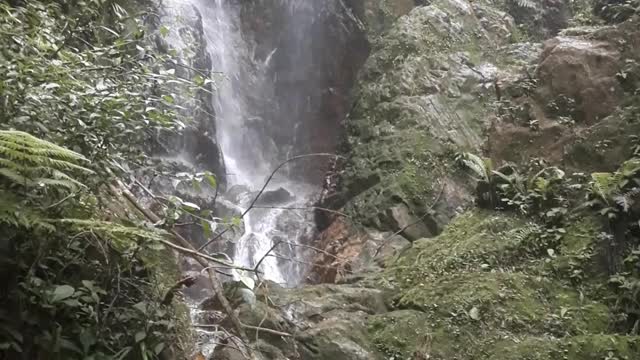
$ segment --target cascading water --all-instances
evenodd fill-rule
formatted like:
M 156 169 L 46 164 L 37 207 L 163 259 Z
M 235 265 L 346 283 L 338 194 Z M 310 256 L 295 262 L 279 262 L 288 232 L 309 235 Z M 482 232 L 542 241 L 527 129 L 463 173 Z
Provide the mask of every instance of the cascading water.
M 219 197 L 219 204 L 237 214 L 243 213 L 260 190 L 271 173 L 291 152 L 296 141 L 292 129 L 278 132 L 289 136 L 282 136 L 276 141 L 273 136 L 274 128 L 283 125 L 265 119 L 263 115 L 280 106 L 276 101 L 274 81 L 269 73 L 270 63 L 279 50 L 274 47 L 260 60 L 255 52 L 255 47 L 242 29 L 240 9 L 237 2 L 225 0 L 170 0 L 164 3 L 169 13 L 180 21 L 181 11 L 196 9 L 202 20 L 202 29 L 211 59 L 212 71 L 216 74 L 214 102 L 216 117 L 217 139 L 224 157 L 228 191 Z M 273 179 L 255 208 L 248 212 L 243 219 L 244 231 L 241 237 L 235 240 L 233 259 L 239 266 L 252 267 L 259 263 L 265 278 L 286 285 L 294 285 L 301 281 L 303 268 L 300 259 L 295 259 L 301 253 L 296 245 L 298 240 L 312 233 L 313 223 L 311 215 L 283 209 L 308 206 L 320 188 L 292 178 L 285 167 Z M 172 46 L 184 49 L 189 47 L 178 37 L 169 40 Z M 277 240 L 280 244 L 277 248 L 271 249 Z
M 341 1 L 293 0 L 163 0 L 168 20 L 175 25 L 167 39 L 170 47 L 181 53 L 187 65 L 206 63 L 215 75 L 215 93 L 207 99 L 215 110 L 216 139 L 222 151 L 226 170 L 226 191 L 217 197 L 216 210 L 220 216 L 243 214 L 272 173 L 284 160 L 295 155 L 312 152 L 332 152 L 336 144 L 338 124 L 346 113 L 346 95 L 355 77 L 355 70 L 365 58 L 350 55 L 346 49 L 359 49 L 366 55 L 364 36 L 357 37 L 359 24 Z M 259 263 L 263 278 L 288 286 L 300 284 L 305 270 L 304 242 L 312 237 L 315 230 L 313 215 L 306 207 L 315 202 L 320 192 L 327 159 L 306 159 L 303 163 L 290 163 L 278 172 L 255 205 L 243 218 L 244 231 L 233 239 L 234 246 L 214 246 L 217 251 L 223 249 L 232 256 L 236 264 L 251 268 Z M 211 323 L 210 316 L 199 304 L 210 295 L 205 287 L 185 290 L 192 305 L 192 316 L 195 323 Z M 215 332 L 200 330 L 200 345 L 205 355 L 211 352 Z M 208 56 L 205 61 L 194 61 L 193 54 L 202 50 L 201 37 L 205 39 Z M 195 46 L 189 43 L 195 31 L 199 44 Z M 187 27 L 180 26 L 181 18 L 189 18 Z

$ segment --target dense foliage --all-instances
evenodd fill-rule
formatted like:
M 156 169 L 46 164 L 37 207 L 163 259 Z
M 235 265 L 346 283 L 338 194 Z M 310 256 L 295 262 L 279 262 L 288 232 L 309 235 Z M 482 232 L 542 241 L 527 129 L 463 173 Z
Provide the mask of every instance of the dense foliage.
M 601 251 L 604 255 L 612 292 L 608 297 L 621 319 L 621 327 L 636 334 L 640 324 L 640 274 L 638 270 L 640 263 L 640 149 L 637 145 L 630 150 L 630 158 L 621 165 L 617 171 L 592 173 L 589 177 L 579 173 L 566 176 L 564 171 L 554 166 L 546 166 L 542 160 L 533 160 L 526 169 L 521 169 L 514 164 L 506 164 L 494 170 L 491 160 L 467 153 L 458 154 L 458 162 L 472 174 L 478 182 L 478 205 L 492 209 L 515 211 L 543 225 L 534 227 L 527 235 L 538 239 L 538 247 L 543 249 L 552 248 L 567 234 L 567 228 L 584 216 L 595 216 L 601 218 L 602 232 L 599 237 Z M 592 253 L 583 256 L 593 257 L 593 249 L 584 249 Z M 638 137 L 632 136 L 636 142 Z
M 167 355 L 177 347 L 180 322 L 173 307 L 163 299 L 175 280 L 171 255 L 158 244 L 166 233 L 145 225 L 113 188 L 114 177 L 149 162 L 146 146 L 159 130 L 179 131 L 183 126 L 170 91 L 177 84 L 192 84 L 174 76 L 170 56 L 155 49 L 154 40 L 159 34 L 152 32 L 150 6 L 139 4 L 126 8 L 112 0 L 94 0 L 20 1 L 0 1 L 0 185 L 0 359 L 152 359 Z

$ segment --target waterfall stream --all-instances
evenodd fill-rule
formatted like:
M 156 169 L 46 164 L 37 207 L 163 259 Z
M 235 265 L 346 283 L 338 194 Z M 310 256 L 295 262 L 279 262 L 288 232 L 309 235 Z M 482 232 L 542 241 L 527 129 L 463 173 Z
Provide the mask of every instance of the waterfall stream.
M 355 71 L 362 58 L 348 56 L 344 49 L 362 45 L 362 37 L 350 42 L 349 32 L 358 27 L 357 22 L 340 17 L 342 2 L 317 2 L 313 0 L 273 0 L 249 2 L 234 0 L 164 0 L 167 21 L 174 24 L 166 40 L 171 48 L 192 59 L 206 44 L 207 62 L 213 75 L 214 90 L 209 99 L 215 112 L 215 139 L 221 150 L 226 171 L 226 189 L 217 197 L 216 208 L 218 216 L 239 215 L 245 213 L 274 170 L 289 158 L 306 153 L 334 151 L 338 137 L 339 125 L 347 110 L 345 96 L 354 80 Z M 323 175 L 327 169 L 327 159 L 306 160 L 288 163 L 277 172 L 254 206 L 243 218 L 241 230 L 234 235 L 220 239 L 229 243 L 213 245 L 210 250 L 226 252 L 237 265 L 252 268 L 260 263 L 261 278 L 273 281 L 285 286 L 296 286 L 303 281 L 309 253 L 304 247 L 315 234 L 314 213 L 308 207 L 316 202 L 322 190 Z M 209 322 L 210 314 L 202 309 L 201 302 L 212 294 L 206 289 L 184 291 L 192 307 L 193 322 Z M 201 348 L 204 354 L 211 353 L 214 333 L 199 329 Z M 196 34 L 196 50 L 190 43 L 194 30 Z M 187 17 L 187 25 L 179 25 Z
M 276 128 L 287 124 L 266 120 L 262 115 L 280 107 L 274 95 L 276 83 L 268 69 L 278 49 L 273 47 L 262 59 L 257 56 L 254 42 L 243 32 L 240 8 L 236 2 L 225 0 L 170 0 L 164 3 L 169 13 L 179 21 L 183 11 L 196 10 L 200 17 L 215 80 L 215 93 L 212 97 L 216 118 L 217 141 L 221 148 L 224 158 L 228 191 L 220 196 L 219 204 L 237 214 L 244 213 L 273 170 L 293 151 L 295 140 L 295 130 Z M 282 208 L 309 206 L 320 189 L 291 176 L 291 172 L 285 166 L 273 179 L 258 202 L 259 207 L 251 210 L 243 217 L 243 234 L 236 239 L 232 256 L 236 264 L 253 268 L 259 261 L 265 278 L 289 286 L 300 283 L 303 269 L 297 256 L 299 252 L 295 245 L 299 238 L 312 234 L 313 224 L 311 215 Z M 174 35 L 169 41 L 174 48 L 189 48 L 178 35 Z M 265 258 L 277 240 L 282 243 Z M 275 139 L 273 133 L 286 134 Z

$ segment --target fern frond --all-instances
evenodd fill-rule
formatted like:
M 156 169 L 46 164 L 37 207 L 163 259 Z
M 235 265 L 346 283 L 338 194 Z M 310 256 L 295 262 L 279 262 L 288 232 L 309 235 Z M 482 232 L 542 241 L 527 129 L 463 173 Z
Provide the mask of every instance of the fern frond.
M 538 4 L 538 2 L 534 0 L 511 0 L 511 2 L 516 4 L 518 6 L 523 8 L 534 9 L 538 8 L 540 4 Z
M 617 196 L 614 199 L 619 206 L 621 207 L 624 212 L 628 212 L 635 203 L 637 198 L 640 197 L 640 188 L 635 188 L 625 193 Z
M 70 190 L 85 186 L 65 172 L 72 172 L 92 175 L 93 171 L 81 165 L 88 162 L 85 157 L 77 153 L 20 131 L 0 131 L 0 175 L 18 185 L 29 187 L 46 185 L 71 189 Z
M 166 231 L 154 228 L 147 228 L 127 226 L 111 222 L 91 219 L 62 219 L 54 221 L 56 222 L 70 225 L 77 230 L 82 231 L 93 231 L 102 234 L 111 238 L 116 238 L 133 240 L 137 239 L 158 240 L 165 240 L 169 235 Z
M 88 160 L 82 155 L 70 150 L 52 143 L 35 137 L 27 133 L 19 131 L 0 131 L 0 143 L 6 147 L 13 147 L 18 151 L 22 149 L 27 152 L 32 152 L 36 154 L 39 152 L 44 153 L 53 158 L 65 159 L 74 162 L 88 162 Z
M 0 191 L 0 224 L 7 224 L 18 228 L 42 230 L 49 232 L 55 231 L 55 227 L 45 218 L 45 216 L 34 208 L 29 206 L 25 206 L 16 195 L 2 191 Z
M 488 181 L 490 176 L 492 167 L 490 159 L 484 159 L 474 154 L 470 153 L 460 153 L 457 158 L 458 162 L 467 169 L 472 171 L 477 177 L 484 181 Z
M 592 173 L 591 189 L 592 193 L 608 203 L 610 197 L 615 190 L 617 182 L 616 177 L 618 174 L 600 172 L 602 173 Z

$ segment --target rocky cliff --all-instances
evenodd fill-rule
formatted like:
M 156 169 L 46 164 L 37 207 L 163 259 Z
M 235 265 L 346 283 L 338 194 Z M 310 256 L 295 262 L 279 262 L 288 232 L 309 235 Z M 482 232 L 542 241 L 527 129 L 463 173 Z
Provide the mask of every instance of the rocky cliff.
M 587 5 L 551 0 L 530 8 L 521 2 L 447 0 L 421 1 L 347 1 L 365 28 L 371 52 L 356 81 L 351 111 L 345 121 L 344 160 L 323 206 L 340 210 L 344 215 L 320 216 L 324 230 L 315 245 L 323 249 L 308 279 L 319 284 L 288 290 L 266 282 L 256 292 L 257 302 L 236 308 L 243 323 L 275 329 L 289 335 L 255 332 L 256 346 L 270 359 L 628 359 L 640 356 L 640 345 L 631 316 L 612 302 L 610 282 L 612 255 L 603 230 L 607 222 L 590 213 L 571 217 L 557 236 L 538 236 L 543 225 L 531 216 L 511 212 L 475 209 L 477 184 L 456 165 L 455 154 L 466 151 L 483 154 L 498 166 L 511 162 L 525 164 L 534 159 L 563 167 L 568 173 L 615 171 L 630 155 L 634 138 L 627 135 L 637 134 L 640 20 L 632 15 L 613 25 L 593 16 Z M 234 352 L 228 348 L 217 356 L 231 358 Z

